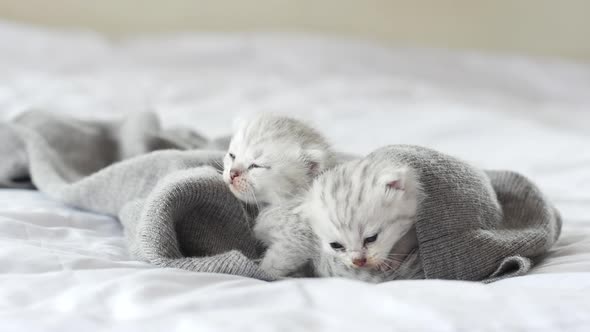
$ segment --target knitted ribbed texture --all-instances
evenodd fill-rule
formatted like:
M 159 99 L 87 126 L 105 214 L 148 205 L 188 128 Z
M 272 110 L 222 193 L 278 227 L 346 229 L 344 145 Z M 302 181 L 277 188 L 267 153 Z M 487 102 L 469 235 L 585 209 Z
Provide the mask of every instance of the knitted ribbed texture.
M 193 150 L 185 151 L 176 150 L 150 151 L 169 148 L 184 149 L 201 148 L 213 144 L 186 130 L 160 131 L 157 119 L 152 113 L 133 114 L 121 122 L 85 122 L 65 117 L 36 112 L 23 115 L 12 124 L 3 124 L 0 128 L 0 138 L 7 139 L 1 150 L 6 157 L 0 163 L 0 187 L 27 187 L 27 181 L 16 181 L 30 177 L 35 187 L 57 200 L 82 209 L 118 216 L 124 228 L 130 252 L 134 257 L 162 267 L 172 267 L 195 271 L 233 274 L 266 280 L 271 279 L 249 259 L 258 257 L 261 251 L 251 232 L 251 225 L 242 205 L 231 193 L 215 168 L 220 164 L 224 151 Z
M 556 242 L 561 230 L 561 217 L 535 185 L 522 175 L 507 171 L 480 171 L 457 159 L 423 147 L 397 145 L 383 148 L 372 153 L 366 158 L 385 159 L 396 165 L 409 165 L 417 171 L 424 195 L 418 211 L 416 229 L 420 257 L 426 278 L 470 280 L 496 280 L 502 277 L 522 275 L 532 267 L 532 260 L 544 254 Z
M 242 204 L 231 194 L 218 171 L 224 152 L 220 150 L 196 150 L 215 147 L 222 149 L 227 140 L 209 142 L 199 135 L 188 130 L 160 130 L 157 118 L 151 113 L 134 114 L 120 122 L 88 122 L 36 112 L 23 115 L 11 124 L 0 124 L 0 154 L 0 187 L 22 187 L 33 186 L 55 199 L 82 209 L 118 216 L 124 228 L 130 252 L 135 257 L 158 266 L 179 268 L 194 271 L 225 273 L 271 280 L 251 259 L 260 257 L 261 251 L 252 234 L 250 220 Z M 385 159 L 397 164 L 407 164 L 416 169 L 425 194 L 417 219 L 416 232 L 419 250 L 406 261 L 399 272 L 414 277 L 493 281 L 507 276 L 519 275 L 531 268 L 533 260 L 546 252 L 559 236 L 561 222 L 559 215 L 531 182 L 516 173 L 495 171 L 481 172 L 456 159 L 425 148 L 409 146 L 392 146 L 375 151 L 369 158 Z

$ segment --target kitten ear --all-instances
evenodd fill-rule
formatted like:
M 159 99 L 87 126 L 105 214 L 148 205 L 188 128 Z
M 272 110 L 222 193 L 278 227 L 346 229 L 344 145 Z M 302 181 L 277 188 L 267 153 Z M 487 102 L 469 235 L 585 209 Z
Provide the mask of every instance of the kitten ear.
M 406 189 L 408 172 L 408 168 L 401 168 L 389 170 L 384 174 L 382 182 L 384 185 L 387 191 L 393 190 L 396 191 L 403 191 Z
M 310 172 L 314 176 L 318 175 L 323 169 L 325 165 L 326 152 L 318 149 L 307 149 L 303 151 L 305 161 Z
M 389 189 L 400 190 L 404 190 L 404 188 L 401 182 L 401 180 L 392 180 L 386 184 L 386 187 Z

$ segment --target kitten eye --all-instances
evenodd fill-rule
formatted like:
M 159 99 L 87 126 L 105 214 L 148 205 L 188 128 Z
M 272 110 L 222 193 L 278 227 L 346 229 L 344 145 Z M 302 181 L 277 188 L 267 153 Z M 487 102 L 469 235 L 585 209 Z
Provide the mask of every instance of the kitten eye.
M 335 249 L 336 250 L 344 250 L 344 246 L 337 242 L 334 242 L 330 243 L 331 248 Z
M 377 240 L 378 234 L 376 234 L 370 237 L 365 238 L 364 242 L 364 246 L 365 245 L 375 242 Z
M 268 169 L 271 168 L 267 166 L 263 166 L 256 164 L 251 164 L 248 168 L 249 170 L 255 168 L 264 168 Z
M 235 160 L 235 155 L 233 153 L 229 153 L 230 158 L 233 160 Z

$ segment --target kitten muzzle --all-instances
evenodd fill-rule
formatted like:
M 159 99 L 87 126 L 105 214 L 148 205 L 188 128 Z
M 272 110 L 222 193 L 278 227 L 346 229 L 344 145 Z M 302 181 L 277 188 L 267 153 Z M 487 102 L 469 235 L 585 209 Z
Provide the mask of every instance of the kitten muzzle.
M 362 257 L 360 258 L 356 258 L 352 260 L 353 264 L 357 267 L 363 267 L 367 264 L 367 260 L 366 257 Z
M 230 171 L 230 180 L 233 184 L 234 179 L 238 178 L 242 173 L 242 171 L 238 169 L 232 168 Z

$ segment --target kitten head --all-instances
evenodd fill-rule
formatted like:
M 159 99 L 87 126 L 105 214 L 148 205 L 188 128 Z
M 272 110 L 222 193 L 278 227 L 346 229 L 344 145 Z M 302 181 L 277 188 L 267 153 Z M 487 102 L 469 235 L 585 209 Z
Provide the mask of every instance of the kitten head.
M 323 253 L 332 256 L 346 266 L 354 268 L 386 270 L 394 267 L 400 261 L 400 257 L 394 257 L 391 253 L 393 247 L 414 224 L 419 190 L 417 177 L 412 169 L 407 167 L 397 167 L 383 163 L 375 164 L 365 160 L 350 162 L 329 170 L 317 178 L 304 200 L 302 212 L 310 222 L 311 227 L 319 239 Z
M 230 189 L 238 199 L 252 204 L 262 203 L 271 204 L 294 197 L 300 192 L 308 188 L 315 176 L 325 169 L 333 165 L 333 155 L 326 141 L 317 131 L 303 123 L 294 119 L 267 114 L 260 114 L 256 116 L 238 121 L 227 153 L 224 159 L 224 166 L 223 177 Z

